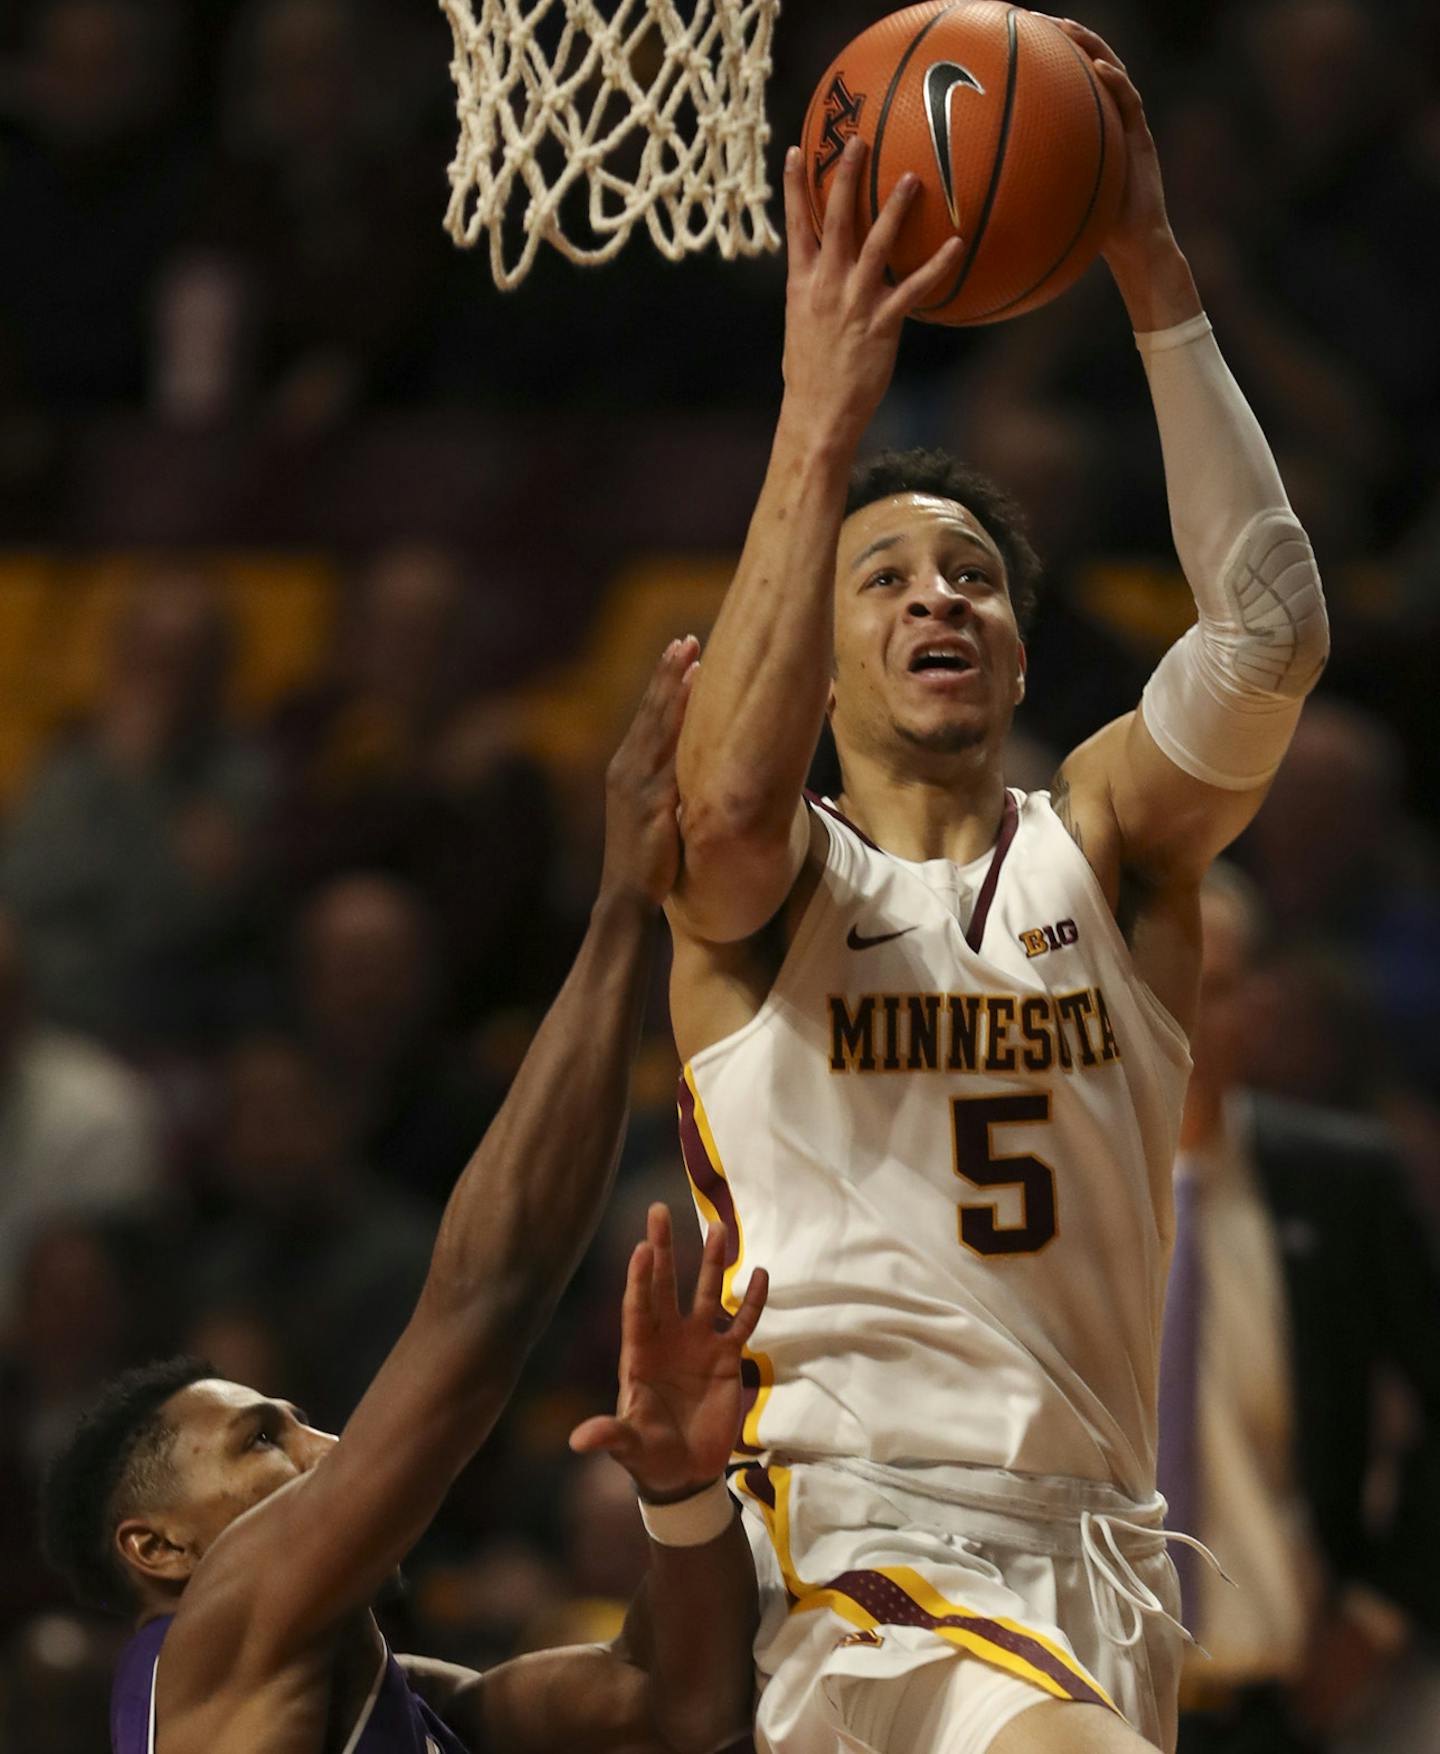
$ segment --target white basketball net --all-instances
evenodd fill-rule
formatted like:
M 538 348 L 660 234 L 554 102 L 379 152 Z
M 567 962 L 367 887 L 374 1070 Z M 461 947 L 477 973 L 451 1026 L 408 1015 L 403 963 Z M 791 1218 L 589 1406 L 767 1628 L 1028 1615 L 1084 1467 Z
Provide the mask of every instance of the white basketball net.
M 469 247 L 487 230 L 494 280 L 511 289 L 526 276 L 543 241 L 583 265 L 614 257 L 642 217 L 660 251 L 672 261 L 715 242 L 725 259 L 772 250 L 780 243 L 767 217 L 765 89 L 777 0 L 439 0 L 454 34 L 459 145 L 449 170 L 452 192 L 444 225 L 457 243 Z M 504 220 L 517 181 L 528 194 L 517 235 L 504 236 Z M 587 191 L 570 203 L 570 225 L 578 228 L 583 198 L 590 237 L 567 236 L 561 205 L 583 179 Z

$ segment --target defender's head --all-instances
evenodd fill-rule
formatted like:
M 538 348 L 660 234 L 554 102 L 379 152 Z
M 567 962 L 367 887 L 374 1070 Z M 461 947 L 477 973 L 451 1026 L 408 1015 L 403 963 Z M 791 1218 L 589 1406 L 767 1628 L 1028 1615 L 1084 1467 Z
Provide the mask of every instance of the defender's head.
M 124 1615 L 173 1607 L 203 1555 L 236 1518 L 315 1465 L 337 1440 L 310 1427 L 296 1408 L 216 1377 L 208 1364 L 180 1357 L 129 1371 L 108 1385 L 50 1469 L 44 1489 L 43 1515 L 46 1556 L 85 1605 Z
M 858 467 L 851 481 L 837 552 L 834 679 L 829 716 L 843 767 L 847 751 L 860 751 L 903 770 L 976 749 L 999 752 L 1023 693 L 1026 661 L 1022 634 L 1034 607 L 1039 565 L 1017 509 L 997 486 L 939 451 L 886 452 Z

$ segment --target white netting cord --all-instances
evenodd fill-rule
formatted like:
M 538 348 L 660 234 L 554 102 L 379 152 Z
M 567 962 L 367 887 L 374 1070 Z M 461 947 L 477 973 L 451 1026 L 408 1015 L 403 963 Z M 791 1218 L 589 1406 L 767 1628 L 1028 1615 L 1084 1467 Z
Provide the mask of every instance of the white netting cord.
M 452 28 L 460 139 L 449 172 L 452 192 L 444 224 L 455 242 L 470 247 L 487 230 L 494 281 L 508 290 L 525 277 L 544 241 L 583 265 L 615 256 L 642 217 L 656 246 L 672 261 L 714 243 L 726 259 L 774 250 L 780 243 L 767 215 L 765 87 L 770 71 L 770 43 L 781 0 L 686 0 L 687 19 L 675 0 L 608 0 L 609 16 L 592 0 L 438 0 Z M 562 204 L 583 178 L 591 242 L 573 238 L 563 229 Z M 518 181 L 527 194 L 516 258 L 507 262 L 503 223 Z M 547 22 L 559 36 L 548 53 L 536 34 Z

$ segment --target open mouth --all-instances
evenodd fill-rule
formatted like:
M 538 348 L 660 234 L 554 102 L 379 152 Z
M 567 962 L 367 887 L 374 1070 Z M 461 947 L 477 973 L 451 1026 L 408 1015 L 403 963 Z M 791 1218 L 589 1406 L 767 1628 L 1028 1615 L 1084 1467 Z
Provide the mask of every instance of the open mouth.
M 922 647 L 912 655 L 908 667 L 910 674 L 939 672 L 957 675 L 971 671 L 974 667 L 969 658 L 962 652 L 954 648 L 942 647 Z

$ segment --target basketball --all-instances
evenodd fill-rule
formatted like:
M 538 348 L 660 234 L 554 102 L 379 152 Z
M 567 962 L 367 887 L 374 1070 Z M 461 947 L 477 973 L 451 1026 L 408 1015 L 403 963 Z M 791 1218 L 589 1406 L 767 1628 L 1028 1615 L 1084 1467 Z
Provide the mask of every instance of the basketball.
M 1084 54 L 1051 19 L 993 0 L 926 0 L 882 19 L 855 38 L 828 67 L 808 106 L 801 139 L 812 220 L 820 231 L 833 177 L 848 138 L 859 133 L 871 147 L 859 198 L 858 227 L 868 232 L 897 182 L 908 170 L 922 182 L 889 260 L 897 281 L 917 269 L 953 234 L 967 245 L 953 282 L 914 316 L 947 325 L 983 325 L 1031 311 L 1065 291 L 1095 258 L 1119 208 L 1126 173 L 1120 116 Z

